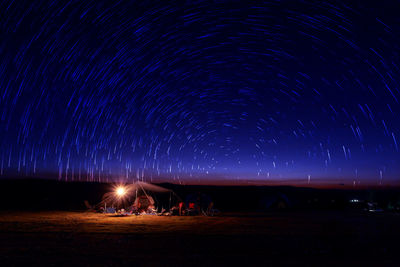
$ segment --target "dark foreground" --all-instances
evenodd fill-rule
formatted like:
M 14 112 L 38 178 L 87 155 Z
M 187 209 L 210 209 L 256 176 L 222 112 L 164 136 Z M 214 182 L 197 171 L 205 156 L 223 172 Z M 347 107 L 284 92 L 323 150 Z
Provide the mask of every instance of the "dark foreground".
M 221 266 L 226 265 L 259 266 L 267 264 L 278 265 L 296 264 L 317 265 L 356 265 L 395 266 L 400 264 L 398 254 L 400 246 L 400 214 L 381 214 L 346 212 L 297 212 L 258 214 L 226 214 L 219 217 L 168 217 L 150 216 L 114 217 L 101 214 L 76 212 L 1 212 L 0 217 L 0 258 L 1 266 L 23 265 L 28 266 L 122 266 L 174 266 L 178 265 L 191 266 Z

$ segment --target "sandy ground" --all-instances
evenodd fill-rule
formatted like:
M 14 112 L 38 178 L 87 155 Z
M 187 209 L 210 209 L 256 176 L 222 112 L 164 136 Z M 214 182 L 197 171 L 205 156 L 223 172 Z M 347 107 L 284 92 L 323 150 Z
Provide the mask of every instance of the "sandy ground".
M 0 266 L 14 266 L 18 265 L 35 266 L 181 266 L 247 266 L 300 264 L 315 265 L 346 265 L 399 266 L 398 252 L 400 247 L 400 214 L 378 214 L 347 212 L 300 212 L 257 214 L 224 214 L 218 217 L 181 217 L 139 216 L 117 217 L 109 215 L 79 212 L 0 212 Z

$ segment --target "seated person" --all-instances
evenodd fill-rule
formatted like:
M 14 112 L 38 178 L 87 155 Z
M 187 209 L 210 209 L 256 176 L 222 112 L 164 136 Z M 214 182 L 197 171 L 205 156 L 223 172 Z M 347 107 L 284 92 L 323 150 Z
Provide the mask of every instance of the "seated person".
M 179 205 L 179 216 L 185 215 L 185 208 L 186 210 L 185 204 L 184 202 L 180 202 Z
M 152 204 L 150 205 L 149 205 L 147 209 L 147 213 L 156 213 L 156 209 L 154 205 Z

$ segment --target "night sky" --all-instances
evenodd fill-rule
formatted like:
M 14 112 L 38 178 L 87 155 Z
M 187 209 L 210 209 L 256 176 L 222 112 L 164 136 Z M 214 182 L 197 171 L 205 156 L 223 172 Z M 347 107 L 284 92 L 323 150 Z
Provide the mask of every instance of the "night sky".
M 61 180 L 102 181 L 166 181 L 178 183 L 235 183 L 240 182 L 286 184 L 303 184 L 388 185 L 398 183 L 400 176 L 400 21 L 398 1 L 331 1 L 327 4 L 316 1 L 98 1 L 0 1 L 0 145 L 1 177 L 48 177 Z

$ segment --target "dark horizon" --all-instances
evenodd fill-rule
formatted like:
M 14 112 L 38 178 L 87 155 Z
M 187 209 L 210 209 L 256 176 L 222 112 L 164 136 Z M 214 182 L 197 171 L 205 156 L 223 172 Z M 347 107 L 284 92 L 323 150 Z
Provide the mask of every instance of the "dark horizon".
M 266 181 L 253 180 L 249 179 L 242 179 L 234 181 L 230 179 L 214 179 L 210 178 L 206 179 L 171 179 L 167 177 L 158 177 L 151 179 L 142 179 L 144 181 L 155 184 L 166 184 L 186 186 L 226 187 L 289 187 L 300 188 L 323 189 L 356 190 L 395 190 L 400 189 L 400 181 L 392 181 L 391 183 L 377 184 L 375 180 L 365 181 L 364 179 L 364 183 L 355 185 L 347 182 L 347 179 L 335 180 L 317 179 L 310 183 L 306 180 L 302 179 L 287 179 L 279 181 L 270 180 Z M 101 183 L 110 184 L 130 184 L 140 180 L 130 180 L 114 178 L 89 179 L 60 180 L 54 179 L 54 175 L 43 175 L 41 176 L 4 176 L 0 177 L 0 182 L 30 182 L 28 181 L 37 182 L 46 181 L 58 183 L 78 183 L 97 184 Z

